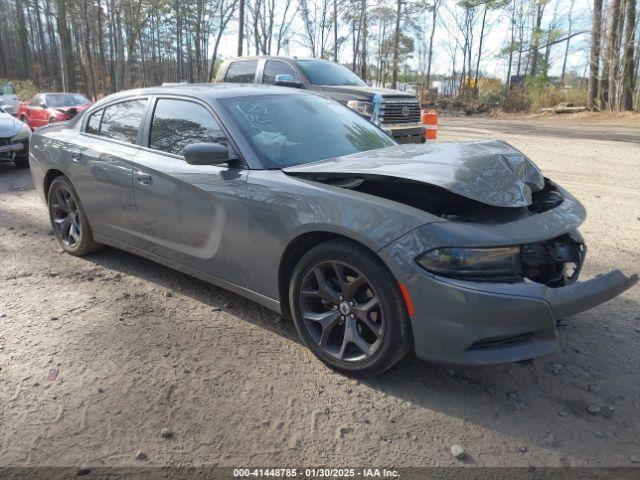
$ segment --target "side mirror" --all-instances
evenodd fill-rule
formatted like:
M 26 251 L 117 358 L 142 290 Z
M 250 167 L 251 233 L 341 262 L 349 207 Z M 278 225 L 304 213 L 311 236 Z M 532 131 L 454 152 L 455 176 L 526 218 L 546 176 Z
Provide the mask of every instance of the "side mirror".
M 298 81 L 290 74 L 279 74 L 275 76 L 275 82 L 274 82 L 276 86 L 282 86 L 296 88 L 304 88 L 302 84 Z
M 45 102 L 41 102 L 39 106 L 44 109 L 48 108 L 47 107 L 47 104 Z
M 228 163 L 230 159 L 229 151 L 227 147 L 223 145 L 214 143 L 194 143 L 185 147 L 184 152 L 185 162 L 191 165 L 218 165 Z

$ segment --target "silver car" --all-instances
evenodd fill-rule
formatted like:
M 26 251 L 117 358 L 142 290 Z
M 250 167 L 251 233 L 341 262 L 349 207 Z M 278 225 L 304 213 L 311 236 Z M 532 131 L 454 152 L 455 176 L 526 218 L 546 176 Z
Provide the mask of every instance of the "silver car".
M 28 160 L 29 142 L 31 134 L 31 130 L 28 125 L 22 122 L 7 112 L 5 106 L 0 105 L 0 163 L 12 162 L 17 168 L 29 168 Z
M 18 116 L 17 115 L 19 104 L 19 100 L 12 84 L 10 83 L 0 83 L 0 105 L 4 112 L 14 116 Z
M 577 281 L 587 248 L 576 228 L 585 220 L 585 210 L 575 198 L 543 174 L 526 156 L 504 142 L 492 141 L 399 145 L 381 130 L 346 107 L 319 95 L 287 88 L 223 85 L 178 85 L 123 92 L 106 97 L 69 123 L 44 127 L 31 136 L 31 170 L 40 196 L 47 203 L 54 232 L 63 250 L 81 256 L 107 245 L 138 254 L 232 291 L 293 319 L 302 340 L 321 361 L 338 370 L 358 377 L 382 372 L 411 352 L 424 360 L 462 364 L 490 364 L 528 359 L 553 351 L 558 345 L 557 321 L 610 299 L 633 285 L 638 278 L 614 271 L 583 282 Z

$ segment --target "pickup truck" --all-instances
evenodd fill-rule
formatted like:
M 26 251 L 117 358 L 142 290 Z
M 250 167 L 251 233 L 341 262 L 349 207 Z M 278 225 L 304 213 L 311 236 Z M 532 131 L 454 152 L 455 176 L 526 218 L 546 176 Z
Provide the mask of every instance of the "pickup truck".
M 354 110 L 391 135 L 400 143 L 421 143 L 425 141 L 424 128 L 421 122 L 421 108 L 417 97 L 409 93 L 390 89 L 372 87 L 347 68 L 329 61 L 318 59 L 304 59 L 275 56 L 229 58 L 222 63 L 215 82 L 236 83 L 252 83 L 284 86 L 311 90 L 332 98 Z

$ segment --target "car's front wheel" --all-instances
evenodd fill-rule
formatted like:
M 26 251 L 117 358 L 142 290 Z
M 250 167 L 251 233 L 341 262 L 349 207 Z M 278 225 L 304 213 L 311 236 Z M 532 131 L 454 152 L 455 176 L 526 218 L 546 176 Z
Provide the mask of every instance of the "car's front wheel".
M 408 313 L 398 286 L 392 275 L 377 257 L 365 248 L 346 240 L 332 240 L 314 247 L 301 258 L 293 273 L 289 293 L 291 310 L 296 327 L 305 344 L 319 359 L 332 368 L 353 376 L 368 376 L 378 374 L 388 369 L 400 360 L 409 352 L 411 344 L 411 333 Z
M 102 246 L 93 241 L 93 234 L 87 219 L 86 214 L 80 202 L 78 195 L 70 181 L 65 176 L 59 176 L 54 179 L 50 186 L 47 199 L 51 223 L 56 238 L 63 249 L 68 253 L 79 256 L 93 252 Z

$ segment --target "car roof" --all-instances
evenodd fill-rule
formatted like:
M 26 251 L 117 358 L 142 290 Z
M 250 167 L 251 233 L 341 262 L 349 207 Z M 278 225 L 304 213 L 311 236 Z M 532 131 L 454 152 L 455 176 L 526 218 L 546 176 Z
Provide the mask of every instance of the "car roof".
M 252 56 L 232 57 L 225 60 L 225 63 L 240 61 L 261 60 L 281 60 L 293 62 L 298 61 L 313 61 L 329 63 L 334 63 L 329 60 L 317 58 L 308 57 L 286 56 L 262 55 L 257 56 Z
M 184 83 L 167 85 L 128 90 L 116 93 L 103 98 L 95 106 L 115 100 L 138 96 L 153 95 L 177 95 L 188 96 L 208 100 L 215 100 L 219 98 L 245 97 L 250 96 L 272 94 L 305 94 L 297 89 L 264 85 L 229 83 L 202 83 L 198 84 Z

